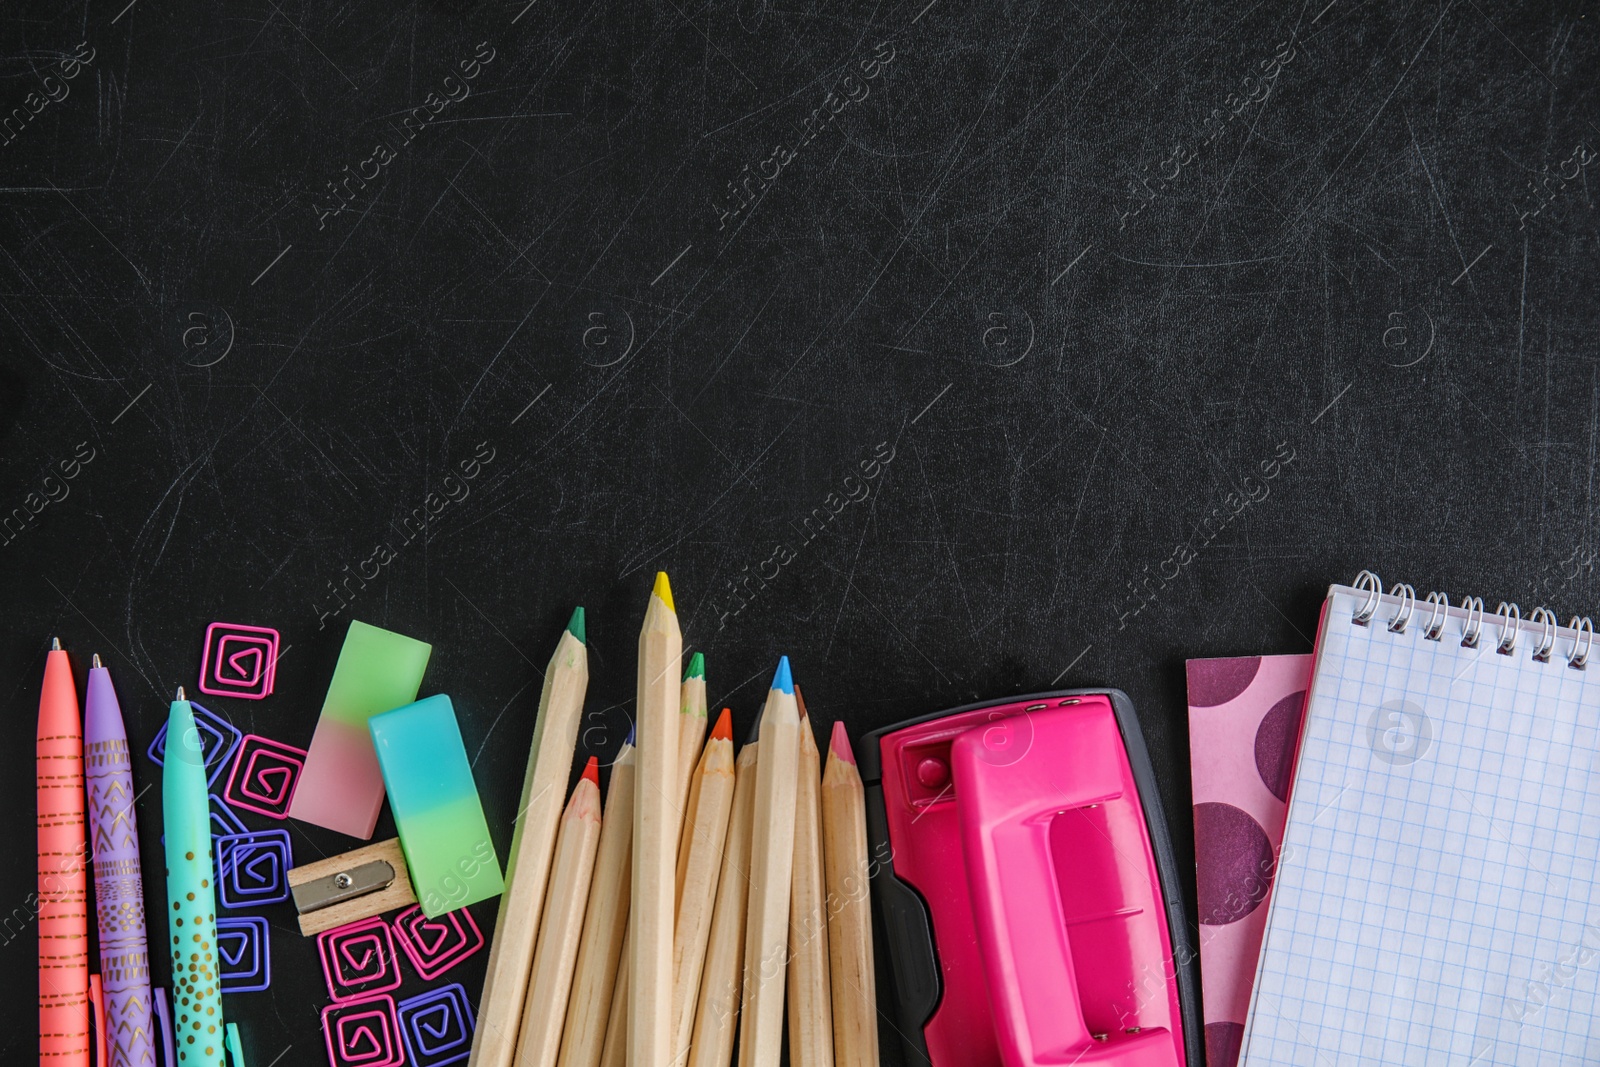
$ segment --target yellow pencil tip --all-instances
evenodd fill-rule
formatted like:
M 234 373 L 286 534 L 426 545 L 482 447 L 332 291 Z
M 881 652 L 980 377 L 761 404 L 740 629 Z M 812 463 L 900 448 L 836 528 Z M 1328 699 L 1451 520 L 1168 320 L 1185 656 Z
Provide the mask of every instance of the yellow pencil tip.
M 657 573 L 653 590 L 653 595 L 661 599 L 671 611 L 676 611 L 668 577 L 664 570 Z

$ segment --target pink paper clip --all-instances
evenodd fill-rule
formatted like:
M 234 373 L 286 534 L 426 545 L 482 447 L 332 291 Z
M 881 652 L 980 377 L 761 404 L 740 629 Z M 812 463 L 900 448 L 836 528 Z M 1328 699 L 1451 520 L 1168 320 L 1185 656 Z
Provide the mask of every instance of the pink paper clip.
M 270 628 L 220 622 L 214 622 L 207 627 L 198 689 L 203 693 L 256 700 L 266 698 L 273 690 L 280 639 L 278 631 Z
M 420 906 L 415 905 L 398 914 L 393 921 L 394 930 L 402 948 L 420 977 L 431 981 L 482 949 L 484 938 L 468 910 L 464 908 L 430 919 L 425 916 Z
M 402 980 L 390 927 L 380 918 L 373 917 L 317 934 L 318 952 L 331 999 L 338 1002 L 364 998 L 398 988 Z
M 395 1002 L 391 996 L 385 994 L 331 1004 L 322 1011 L 322 1025 L 330 1067 L 398 1067 L 407 1062 Z
M 275 819 L 285 819 L 306 758 L 307 751 L 253 734 L 241 738 L 222 798 L 230 805 Z

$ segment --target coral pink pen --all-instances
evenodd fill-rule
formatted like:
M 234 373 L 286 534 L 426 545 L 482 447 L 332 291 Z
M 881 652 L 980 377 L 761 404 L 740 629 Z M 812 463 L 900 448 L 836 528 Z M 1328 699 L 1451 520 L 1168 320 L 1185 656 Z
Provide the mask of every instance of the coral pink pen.
M 55 638 L 47 658 L 41 694 L 37 736 L 37 806 L 40 1060 L 52 1067 L 88 1067 L 90 1023 L 86 883 L 87 846 L 85 837 L 82 738 L 77 695 L 67 654 Z

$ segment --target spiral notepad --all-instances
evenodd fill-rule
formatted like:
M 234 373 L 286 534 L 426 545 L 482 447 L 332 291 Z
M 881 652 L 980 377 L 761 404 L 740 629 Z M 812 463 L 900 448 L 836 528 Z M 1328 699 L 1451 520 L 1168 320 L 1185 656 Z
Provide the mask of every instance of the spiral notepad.
M 1378 578 L 1364 571 L 1354 587 L 1333 586 L 1325 604 L 1296 773 L 1240 1058 L 1247 1067 L 1292 1064 L 1579 1064 L 1600 1057 L 1600 663 L 1590 664 L 1592 629 L 1587 618 L 1562 628 L 1545 608 L 1523 622 L 1513 604 L 1486 615 L 1481 599 L 1455 608 L 1439 593 L 1419 604 L 1409 585 L 1382 596 Z

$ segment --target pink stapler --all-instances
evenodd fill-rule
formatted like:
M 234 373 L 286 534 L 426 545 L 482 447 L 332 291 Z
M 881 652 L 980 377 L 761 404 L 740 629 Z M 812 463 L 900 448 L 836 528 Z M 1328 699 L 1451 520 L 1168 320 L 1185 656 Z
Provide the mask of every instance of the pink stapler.
M 1129 698 L 1117 690 L 1075 690 L 972 705 L 905 722 L 869 735 L 860 753 L 873 851 L 872 886 L 887 980 L 909 1060 L 939 1067 L 1033 1067 L 1074 1064 L 1125 1067 L 1204 1067 L 1197 956 L 1192 952 L 1177 870 L 1143 738 Z

